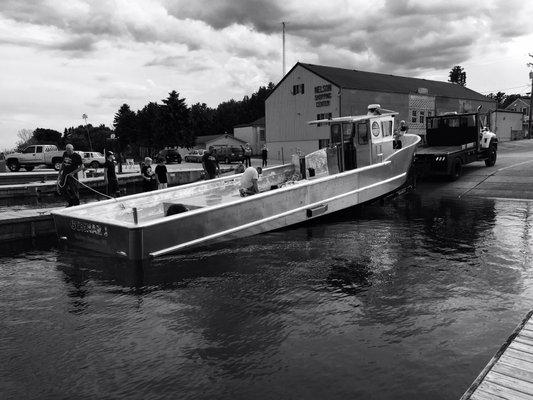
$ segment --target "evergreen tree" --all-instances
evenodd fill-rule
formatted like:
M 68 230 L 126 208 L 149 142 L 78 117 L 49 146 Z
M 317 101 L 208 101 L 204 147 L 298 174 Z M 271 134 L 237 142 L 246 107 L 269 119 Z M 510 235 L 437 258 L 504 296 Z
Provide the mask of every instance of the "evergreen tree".
M 190 129 L 189 111 L 184 98 L 179 99 L 179 94 L 175 90 L 170 92 L 168 97 L 162 101 L 163 105 L 161 109 L 162 130 L 161 135 L 156 138 L 156 142 L 160 147 L 169 146 L 177 146 L 188 147 L 194 144 L 194 139 Z
M 113 125 L 118 141 L 120 149 L 125 149 L 128 145 L 133 146 L 137 144 L 138 140 L 138 134 L 136 116 L 134 112 L 130 108 L 129 104 L 123 104 L 115 115 L 114 118 Z
M 456 83 L 462 86 L 466 86 L 466 73 L 462 67 L 458 65 L 452 68 L 449 74 L 449 82 Z
M 38 128 L 33 132 L 33 136 L 35 139 L 36 143 L 43 144 L 53 144 L 58 145 L 61 139 L 61 133 L 55 130 L 51 129 Z

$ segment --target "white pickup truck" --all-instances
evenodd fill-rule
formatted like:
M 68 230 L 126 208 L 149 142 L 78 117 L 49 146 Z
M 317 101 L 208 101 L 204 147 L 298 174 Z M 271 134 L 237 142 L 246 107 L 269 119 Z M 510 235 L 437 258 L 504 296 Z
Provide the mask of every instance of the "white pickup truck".
M 27 171 L 32 171 L 37 165 L 45 165 L 53 167 L 57 171 L 59 171 L 62 162 L 63 150 L 58 150 L 56 145 L 32 145 L 27 147 L 21 152 L 6 154 L 6 164 L 10 171 L 17 172 L 22 167 Z

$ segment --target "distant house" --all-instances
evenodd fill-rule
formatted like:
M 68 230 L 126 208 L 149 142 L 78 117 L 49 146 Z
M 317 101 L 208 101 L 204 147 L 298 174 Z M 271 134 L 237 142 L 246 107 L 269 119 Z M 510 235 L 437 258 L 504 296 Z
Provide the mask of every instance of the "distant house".
M 264 145 L 266 141 L 265 132 L 265 116 L 247 124 L 242 124 L 234 126 L 234 137 L 239 139 L 245 142 L 250 144 L 253 154 L 259 154 L 263 145 Z
M 209 142 L 220 137 L 222 135 L 207 135 L 205 136 L 197 136 L 196 139 L 195 144 L 195 148 L 207 148 L 206 146 L 207 142 Z
M 216 147 L 225 147 L 223 146 L 232 147 L 238 147 L 243 146 L 246 142 L 237 138 L 232 135 L 228 134 L 221 135 L 216 135 L 205 143 L 207 149 L 211 146 Z
M 489 122 L 491 130 L 497 135 L 499 141 L 506 141 L 522 139 L 524 138 L 523 123 L 523 115 L 521 111 L 503 110 L 495 110 L 490 112 Z
M 521 112 L 523 116 L 522 128 L 525 134 L 527 134 L 529 121 L 530 109 L 530 97 L 521 97 L 516 99 L 510 104 L 506 108 L 506 110 Z

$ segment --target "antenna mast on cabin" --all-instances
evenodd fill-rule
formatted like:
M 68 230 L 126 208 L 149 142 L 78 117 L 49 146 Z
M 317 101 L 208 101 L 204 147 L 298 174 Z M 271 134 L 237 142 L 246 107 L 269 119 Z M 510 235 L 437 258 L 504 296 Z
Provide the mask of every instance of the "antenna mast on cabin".
M 285 22 L 282 22 L 282 77 L 286 76 L 285 75 L 286 70 L 285 53 Z

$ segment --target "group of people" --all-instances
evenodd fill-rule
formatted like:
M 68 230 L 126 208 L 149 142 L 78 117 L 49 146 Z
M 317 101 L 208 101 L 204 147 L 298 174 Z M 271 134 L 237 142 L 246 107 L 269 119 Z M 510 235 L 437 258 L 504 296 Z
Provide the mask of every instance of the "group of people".
M 79 191 L 79 182 L 76 174 L 84 168 L 81 156 L 75 152 L 72 144 L 68 144 L 64 153 L 61 167 L 58 175 L 57 186 L 58 193 L 62 195 L 67 201 L 67 207 L 75 206 L 80 204 Z M 147 192 L 158 189 L 165 189 L 168 185 L 168 172 L 163 159 L 159 158 L 156 167 L 152 168 L 153 160 L 149 157 L 145 157 L 144 162 L 141 167 L 141 175 L 143 179 L 143 191 Z M 240 164 L 236 169 L 236 173 L 243 173 L 241 180 L 241 195 L 246 196 L 260 192 L 257 186 L 258 175 L 262 173 L 262 167 L 252 167 L 251 162 L 252 149 L 247 142 L 243 150 L 243 157 L 244 165 Z M 106 195 L 111 198 L 120 196 L 118 180 L 115 167 L 116 163 L 114 153 L 110 151 L 106 153 L 104 168 L 104 180 L 106 187 Z M 206 179 L 213 179 L 220 175 L 220 167 L 215 148 L 211 146 L 201 159 Z M 267 166 L 268 150 L 265 144 L 261 152 L 263 168 Z

